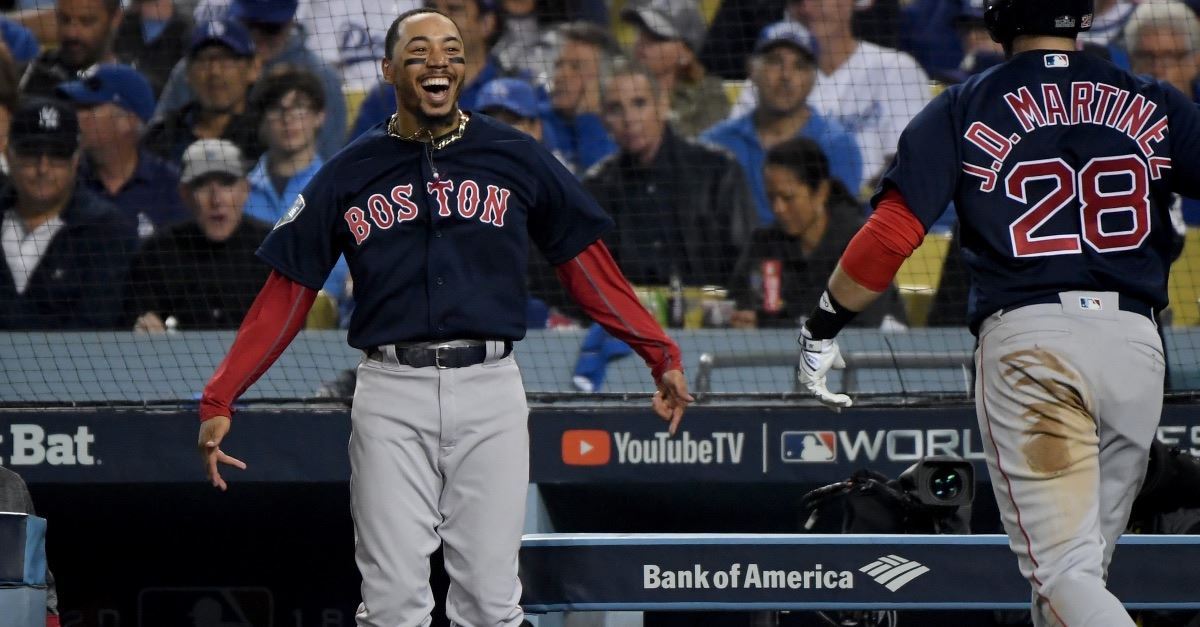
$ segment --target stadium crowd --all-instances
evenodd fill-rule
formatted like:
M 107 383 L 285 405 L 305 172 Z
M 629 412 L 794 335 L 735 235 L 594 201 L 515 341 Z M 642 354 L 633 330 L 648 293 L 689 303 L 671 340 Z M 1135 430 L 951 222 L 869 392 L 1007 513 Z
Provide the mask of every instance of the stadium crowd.
M 1003 59 L 983 27 L 983 0 L 425 0 L 458 22 L 469 53 L 461 104 L 520 128 L 546 145 L 582 181 L 617 222 L 605 241 L 657 316 L 678 326 L 795 326 L 820 292 L 820 284 L 869 208 L 865 202 L 907 122 L 944 85 L 963 80 Z M 4 271 L 0 271 L 0 330 L 132 329 L 144 332 L 236 328 L 267 272 L 253 252 L 274 223 L 283 218 L 326 158 L 395 111 L 395 92 L 378 78 L 384 31 L 394 16 L 422 0 L 6 0 L 0 24 L 0 199 Z M 1165 80 L 1200 102 L 1200 3 L 1193 0 L 1097 0 L 1094 26 L 1081 40 L 1083 47 L 1124 67 Z M 953 285 L 915 318 L 898 290 L 857 323 L 893 331 L 925 323 L 961 324 L 961 286 Z M 531 327 L 581 324 L 543 260 L 530 255 Z M 353 311 L 352 285 L 343 259 L 326 282 L 322 298 L 338 312 L 320 325 L 344 325 Z M 953 253 L 930 274 L 954 282 Z M 688 308 L 703 308 L 703 316 L 671 315 L 685 292 Z M 1182 221 L 1200 224 L 1200 205 L 1183 203 Z M 952 210 L 938 227 L 952 229 Z

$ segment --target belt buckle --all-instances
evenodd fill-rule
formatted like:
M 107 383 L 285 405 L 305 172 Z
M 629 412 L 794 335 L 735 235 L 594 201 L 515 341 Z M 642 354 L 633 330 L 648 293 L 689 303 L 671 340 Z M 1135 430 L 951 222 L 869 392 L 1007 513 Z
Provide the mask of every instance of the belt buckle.
M 448 344 L 442 344 L 434 347 L 435 364 L 434 364 L 437 369 L 447 369 L 451 367 L 442 364 L 442 352 L 444 348 L 448 350 L 454 347 Z

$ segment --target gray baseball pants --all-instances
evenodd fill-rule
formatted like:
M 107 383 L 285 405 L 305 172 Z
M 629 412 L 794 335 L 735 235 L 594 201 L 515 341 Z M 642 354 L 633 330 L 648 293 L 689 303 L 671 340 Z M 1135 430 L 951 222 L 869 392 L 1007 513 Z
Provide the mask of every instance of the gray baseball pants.
M 455 369 L 417 368 L 397 364 L 392 351 L 383 361 L 364 359 L 359 366 L 352 412 L 352 433 L 348 449 L 352 467 L 351 491 L 356 561 L 362 577 L 362 602 L 355 617 L 360 627 L 428 627 L 434 606 L 428 560 L 442 542 L 446 566 L 451 582 L 447 598 L 447 616 L 460 627 L 517 626 L 523 621 L 517 559 L 523 527 L 528 476 L 528 409 L 520 373 L 513 357 L 491 358 L 483 364 Z
M 1118 294 L 1108 292 L 1062 292 L 1059 303 L 1030 305 L 988 317 L 981 326 L 976 354 L 976 407 L 990 474 L 1002 520 L 1022 573 L 1033 587 L 1033 614 L 1035 626 L 1103 627 L 1135 625 L 1121 604 L 1106 588 L 1105 579 L 1116 541 L 1127 524 L 1132 503 L 1144 479 L 1150 446 L 1160 418 L 1165 365 L 1162 347 L 1154 322 L 1140 314 L 1118 310 Z

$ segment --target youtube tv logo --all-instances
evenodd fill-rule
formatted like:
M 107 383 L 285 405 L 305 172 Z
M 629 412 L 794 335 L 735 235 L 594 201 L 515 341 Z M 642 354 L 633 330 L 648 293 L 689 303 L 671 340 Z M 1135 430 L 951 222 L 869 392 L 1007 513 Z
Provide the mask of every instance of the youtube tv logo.
M 604 430 L 584 430 L 576 429 L 563 432 L 562 437 L 562 459 L 565 465 L 582 466 L 592 466 L 608 464 L 611 457 L 611 441 L 610 434 Z

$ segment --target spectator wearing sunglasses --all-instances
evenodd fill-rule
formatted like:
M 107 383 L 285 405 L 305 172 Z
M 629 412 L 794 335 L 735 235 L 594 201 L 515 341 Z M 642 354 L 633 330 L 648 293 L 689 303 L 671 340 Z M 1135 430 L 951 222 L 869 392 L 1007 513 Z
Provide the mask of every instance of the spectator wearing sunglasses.
M 113 328 L 119 320 L 122 297 L 120 286 L 136 243 L 135 222 L 76 182 L 76 171 L 79 159 L 79 124 L 73 107 L 57 100 L 31 99 L 20 106 L 13 117 L 7 154 L 12 184 L 0 194 L 0 242 L 4 255 L 0 276 L 0 330 L 71 330 Z
M 78 174 L 82 184 L 138 222 L 140 237 L 147 237 L 157 229 L 187 220 L 189 216 L 178 193 L 179 173 L 176 167 L 140 146 L 140 139 L 154 109 L 154 98 L 148 81 L 137 71 L 127 65 L 107 64 L 101 66 L 88 78 L 63 84 L 57 89 L 60 97 L 73 102 L 80 121 L 82 156 Z

